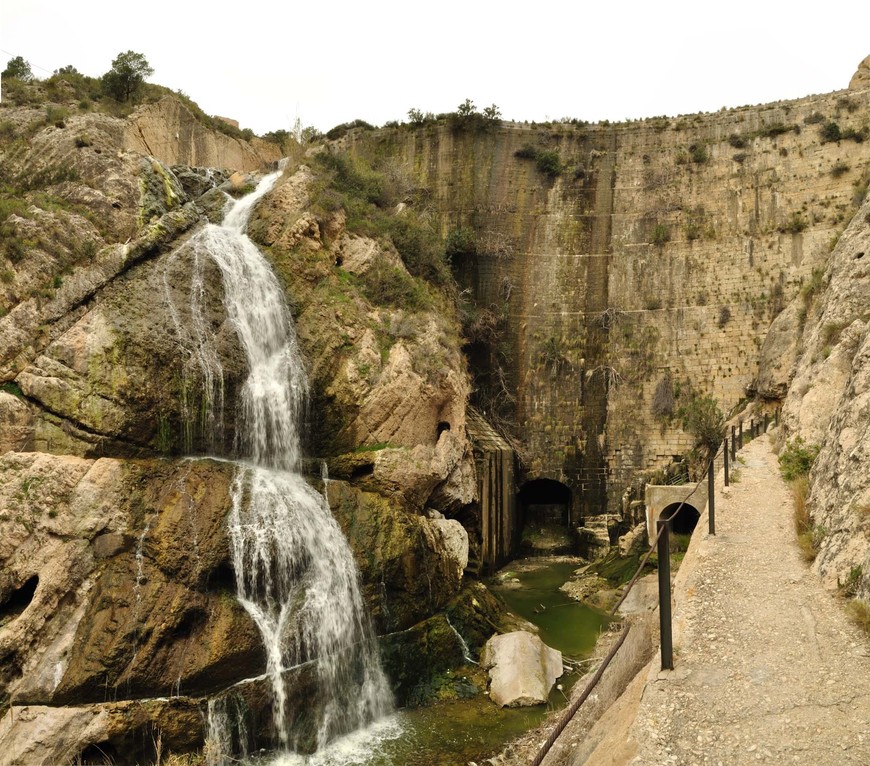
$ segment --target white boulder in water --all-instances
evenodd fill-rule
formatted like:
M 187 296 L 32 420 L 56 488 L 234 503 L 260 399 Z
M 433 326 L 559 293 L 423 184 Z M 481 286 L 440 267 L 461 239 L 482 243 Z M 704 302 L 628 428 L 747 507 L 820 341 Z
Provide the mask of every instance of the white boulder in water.
M 546 703 L 549 693 L 558 677 L 563 674 L 562 653 L 548 646 L 537 636 L 525 631 L 515 631 L 510 633 L 494 636 L 487 641 L 481 656 L 481 667 L 489 671 L 490 685 L 490 699 L 501 707 L 527 706 Z

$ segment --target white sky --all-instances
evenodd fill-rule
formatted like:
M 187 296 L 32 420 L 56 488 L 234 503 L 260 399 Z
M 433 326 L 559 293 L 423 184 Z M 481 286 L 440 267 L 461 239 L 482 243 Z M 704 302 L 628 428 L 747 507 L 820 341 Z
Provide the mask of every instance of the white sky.
M 322 130 L 358 117 L 378 126 L 389 120 L 405 120 L 410 107 L 436 112 L 452 111 L 467 97 L 481 108 L 495 102 L 506 119 L 538 121 L 569 116 L 594 121 L 699 112 L 845 89 L 859 62 L 870 53 L 870 2 L 851 2 L 830 7 L 822 2 L 641 0 L 598 2 L 550 0 L 519 4 L 473 0 L 441 0 L 426 4 L 388 0 L 308 0 L 254 5 L 155 0 L 132 5 L 116 0 L 3 0 L 0 22 L 0 69 L 14 55 L 23 55 L 39 78 L 68 63 L 92 77 L 105 73 L 118 53 L 130 50 L 143 53 L 155 71 L 149 81 L 184 91 L 207 112 L 233 118 L 258 133 L 292 127 L 295 117 Z

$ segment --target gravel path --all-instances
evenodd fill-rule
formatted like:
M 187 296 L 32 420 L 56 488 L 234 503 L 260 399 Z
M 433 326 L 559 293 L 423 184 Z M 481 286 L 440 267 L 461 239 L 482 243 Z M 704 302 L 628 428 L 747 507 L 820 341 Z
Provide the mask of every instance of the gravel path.
M 652 674 L 646 686 L 630 735 L 637 749 L 631 765 L 729 766 L 756 763 L 820 766 L 870 766 L 870 641 L 849 620 L 836 596 L 825 590 L 801 557 L 795 541 L 790 493 L 781 478 L 766 435 L 742 448 L 739 482 L 724 490 L 721 473 L 717 484 L 716 537 L 707 535 L 707 515 L 703 514 L 675 587 L 675 671 Z

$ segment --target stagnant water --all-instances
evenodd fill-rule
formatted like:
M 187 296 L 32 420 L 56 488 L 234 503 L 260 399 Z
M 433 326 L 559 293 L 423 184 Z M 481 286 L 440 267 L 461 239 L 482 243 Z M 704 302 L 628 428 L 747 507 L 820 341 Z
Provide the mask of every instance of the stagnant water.
M 176 256 L 189 256 L 193 271 L 189 310 L 192 320 L 182 332 L 205 387 L 206 425 L 222 420 L 223 384 L 220 357 L 202 306 L 205 262 L 217 264 L 223 279 L 223 301 L 227 318 L 237 334 L 247 362 L 248 375 L 242 388 L 237 412 L 235 453 L 240 456 L 232 488 L 232 507 L 228 522 L 238 599 L 258 626 L 266 652 L 267 676 L 272 689 L 274 728 L 286 760 L 299 744 L 288 708 L 287 671 L 314 659 L 317 699 L 306 700 L 305 714 L 314 716 L 315 747 L 319 750 L 335 740 L 369 726 L 392 711 L 392 698 L 359 588 L 359 575 L 350 549 L 323 496 L 312 488 L 298 472 L 301 455 L 299 431 L 307 394 L 307 382 L 290 315 L 278 279 L 245 230 L 253 205 L 272 188 L 280 173 L 265 176 L 254 192 L 232 204 L 221 225 L 208 224 Z M 234 738 L 227 704 L 216 700 L 209 707 L 207 754 L 210 766 L 223 766 L 242 753 L 229 752 Z M 172 309 L 180 330 L 179 311 Z

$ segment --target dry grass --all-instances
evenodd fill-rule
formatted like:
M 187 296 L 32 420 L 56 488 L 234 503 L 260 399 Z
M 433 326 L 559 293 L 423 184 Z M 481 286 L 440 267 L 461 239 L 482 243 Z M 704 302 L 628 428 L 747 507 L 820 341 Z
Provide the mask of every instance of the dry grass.
M 870 605 L 863 601 L 858 599 L 852 599 L 846 606 L 847 612 L 852 620 L 866 633 L 870 636 Z
M 818 543 L 816 530 L 812 522 L 807 501 L 809 493 L 809 481 L 805 474 L 789 482 L 793 497 L 793 518 L 798 544 L 806 561 L 811 561 L 815 559 L 818 549 Z

